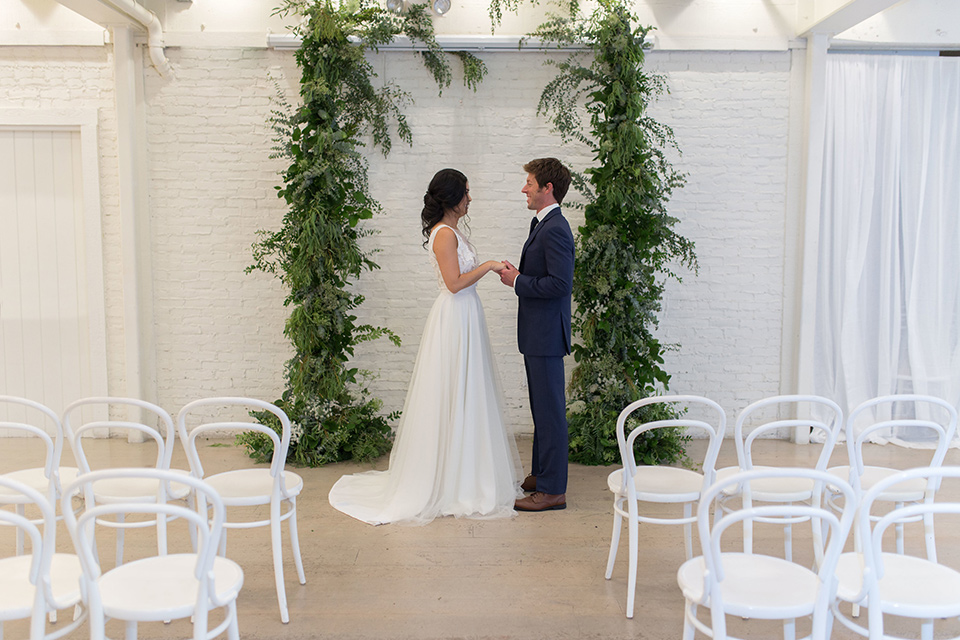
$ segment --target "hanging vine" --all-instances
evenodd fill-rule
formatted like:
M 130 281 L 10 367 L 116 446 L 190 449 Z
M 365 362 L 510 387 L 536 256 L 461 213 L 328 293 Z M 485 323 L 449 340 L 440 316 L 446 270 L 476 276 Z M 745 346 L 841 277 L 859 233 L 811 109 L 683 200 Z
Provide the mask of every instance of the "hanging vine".
M 575 305 L 572 325 L 577 338 L 572 350 L 576 362 L 568 392 L 571 460 L 589 464 L 609 464 L 619 460 L 615 429 L 619 412 L 633 400 L 665 391 L 671 378 L 663 368 L 664 347 L 655 335 L 666 278 L 680 279 L 676 266 L 697 270 L 693 243 L 673 231 L 678 220 L 668 214 L 666 206 L 674 189 L 682 187 L 686 178 L 672 167 L 665 153 L 671 149 L 679 152 L 671 128 L 655 121 L 646 113 L 650 104 L 667 90 L 664 77 L 643 71 L 648 27 L 640 26 L 624 0 L 599 0 L 591 15 L 581 17 L 577 1 L 561 3 L 566 15 L 553 15 L 530 35 L 546 44 L 583 47 L 561 61 L 547 61 L 557 67 L 559 73 L 542 91 L 537 113 L 547 115 L 564 142 L 578 141 L 592 151 L 595 163 L 574 179 L 574 185 L 587 199 L 584 225 L 579 229 L 573 289 Z M 636 453 L 646 465 L 683 459 L 685 437 L 680 430 L 660 429 L 639 438 Z M 637 416 L 640 422 L 670 417 L 663 407 L 648 407 Z M 490 16 L 499 16 L 504 8 L 515 9 L 520 0 L 492 0 Z M 583 113 L 589 118 L 589 129 L 583 125 Z
M 432 20 L 425 4 L 415 4 L 403 15 L 392 14 L 366 0 L 338 3 L 327 0 L 285 0 L 274 14 L 301 19 L 293 31 L 303 41 L 295 57 L 301 72 L 299 107 L 291 108 L 281 96 L 271 122 L 277 137 L 276 156 L 290 161 L 277 192 L 288 208 L 278 231 L 259 231 L 260 238 L 253 246 L 253 264 L 246 270 L 273 273 L 289 291 L 284 304 L 293 308 L 283 331 L 296 351 L 286 365 L 286 388 L 277 404 L 291 417 L 292 431 L 288 460 L 305 465 L 319 465 L 346 459 L 367 460 L 384 454 L 391 446 L 390 422 L 397 415 L 381 416 L 382 401 L 372 397 L 365 383 L 370 374 L 350 365 L 357 344 L 385 337 L 399 346 L 399 338 L 390 329 L 357 322 L 355 311 L 365 300 L 351 288 L 364 271 L 379 268 L 369 253 L 360 249 L 359 240 L 373 232 L 362 225 L 380 211 L 380 204 L 370 195 L 366 161 L 360 150 L 368 143 L 386 155 L 391 151 L 391 127 L 403 142 L 412 143 L 411 131 L 402 110 L 411 97 L 391 81 L 375 88 L 373 81 L 377 76 L 365 55 L 402 34 L 424 47 L 419 56 L 441 90 L 453 81 L 448 59 L 435 40 Z M 255 459 L 268 459 L 273 450 L 269 438 L 251 431 L 237 438 Z M 474 89 L 486 73 L 485 65 L 473 55 L 460 52 L 466 85 Z M 257 415 L 258 419 L 272 425 L 269 415 Z

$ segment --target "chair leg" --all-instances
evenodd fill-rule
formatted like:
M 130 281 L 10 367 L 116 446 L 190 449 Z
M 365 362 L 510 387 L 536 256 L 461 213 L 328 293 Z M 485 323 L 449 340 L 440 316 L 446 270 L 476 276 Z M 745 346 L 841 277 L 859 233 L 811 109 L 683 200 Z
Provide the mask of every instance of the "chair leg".
M 685 603 L 685 609 L 683 635 L 683 640 L 694 640 L 696 629 L 692 623 L 692 619 L 695 619 L 697 614 L 697 604 L 688 600 Z
M 634 517 L 630 517 L 628 525 L 629 553 L 628 586 L 626 617 L 632 619 L 634 615 L 635 596 L 638 566 L 638 522 Z
M 686 560 L 691 560 L 693 556 L 692 537 L 692 522 L 688 522 L 682 526 L 684 526 Z M 684 518 L 692 518 L 692 503 L 684 503 Z
M 784 542 L 785 560 L 792 563 L 792 524 L 787 523 L 784 527 Z
M 228 640 L 239 640 L 238 620 L 236 604 L 236 600 L 232 600 L 227 607 L 227 614 L 230 619 L 227 629 L 227 636 Z
M 795 619 L 786 619 L 783 623 L 783 632 L 784 640 L 795 640 L 796 636 Z
M 24 530 L 17 526 L 16 531 L 16 555 L 19 556 L 23 555 L 24 551 Z M 19 503 L 15 508 L 16 514 L 22 517 L 25 517 L 25 505 Z
M 622 525 L 622 516 L 614 510 L 614 519 L 612 529 L 611 541 L 605 575 L 605 579 L 610 580 L 611 578 L 618 550 Z
M 934 522 L 932 513 L 926 513 L 923 515 L 924 531 L 924 536 L 927 555 L 927 559 L 935 563 L 937 562 L 937 557 L 934 530 Z
M 904 539 L 903 535 L 904 527 L 902 522 L 895 524 L 896 538 L 896 550 L 897 554 L 902 555 L 904 554 Z M 895 509 L 902 509 L 905 503 L 897 502 L 895 505 Z
M 219 546 L 218 553 L 220 557 L 226 557 L 227 539 L 227 529 L 225 526 L 222 530 L 221 538 Z
M 921 624 L 921 640 L 934 640 L 933 627 L 934 623 L 933 619 L 924 619 Z
M 125 640 L 136 640 L 137 636 L 138 627 L 138 623 L 135 621 L 127 621 L 125 624 Z
M 117 521 L 121 526 L 117 528 L 116 539 L 116 566 L 120 567 L 123 563 L 124 539 L 125 535 L 125 531 L 122 526 L 125 521 L 125 515 L 121 513 L 117 515 Z
M 283 573 L 282 550 L 282 542 L 280 524 L 280 508 L 279 499 L 275 498 L 271 503 L 271 516 L 270 521 L 271 535 L 274 569 L 278 601 L 281 615 L 281 621 L 285 624 L 289 622 L 289 614 L 287 606 Z
M 291 513 L 288 519 L 289 527 L 289 532 L 293 556 L 298 575 L 298 578 L 301 585 L 305 584 L 306 580 L 301 555 L 299 543 L 297 524 L 296 499 L 291 497 L 290 502 Z

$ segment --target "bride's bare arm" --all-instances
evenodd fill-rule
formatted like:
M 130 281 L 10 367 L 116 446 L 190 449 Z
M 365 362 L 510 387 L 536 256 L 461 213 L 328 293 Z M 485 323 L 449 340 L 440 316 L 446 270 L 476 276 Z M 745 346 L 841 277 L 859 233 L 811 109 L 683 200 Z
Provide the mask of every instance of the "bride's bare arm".
M 444 283 L 450 292 L 456 293 L 478 282 L 483 276 L 491 271 L 501 271 L 504 267 L 503 263 L 491 260 L 483 263 L 475 269 L 465 273 L 460 273 L 459 262 L 457 254 L 458 241 L 455 232 L 450 228 L 445 227 L 437 231 L 433 246 Z

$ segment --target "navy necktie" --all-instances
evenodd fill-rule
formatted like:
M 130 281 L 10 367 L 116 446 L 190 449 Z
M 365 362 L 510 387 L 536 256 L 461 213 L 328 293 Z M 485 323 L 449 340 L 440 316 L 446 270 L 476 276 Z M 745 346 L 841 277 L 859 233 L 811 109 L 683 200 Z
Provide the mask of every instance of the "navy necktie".
M 534 216 L 531 221 L 529 229 L 529 234 L 532 234 L 539 222 L 539 219 L 535 216 Z

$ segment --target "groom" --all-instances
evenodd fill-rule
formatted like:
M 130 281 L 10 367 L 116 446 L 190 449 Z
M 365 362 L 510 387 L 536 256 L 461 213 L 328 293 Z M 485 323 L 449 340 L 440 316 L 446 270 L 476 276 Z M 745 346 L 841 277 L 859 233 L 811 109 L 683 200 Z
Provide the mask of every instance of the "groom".
M 565 402 L 564 356 L 570 354 L 571 336 L 571 299 L 574 265 L 574 239 L 569 225 L 559 208 L 571 182 L 570 171 L 556 158 L 534 159 L 523 167 L 528 174 L 522 191 L 527 197 L 527 208 L 536 212 L 521 254 L 519 270 L 508 262 L 500 274 L 503 283 L 513 287 L 518 297 L 518 347 L 524 358 L 534 430 L 532 469 L 520 487 L 533 494 L 516 501 L 515 508 L 521 511 L 541 511 L 565 509 L 568 459 L 568 431 Z

